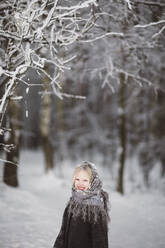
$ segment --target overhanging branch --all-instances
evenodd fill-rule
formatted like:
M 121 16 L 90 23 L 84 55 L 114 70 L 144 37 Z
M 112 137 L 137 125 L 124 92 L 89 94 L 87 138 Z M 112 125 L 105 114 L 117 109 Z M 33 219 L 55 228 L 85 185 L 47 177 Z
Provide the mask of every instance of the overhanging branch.
M 132 4 L 140 4 L 152 6 L 165 7 L 165 4 L 163 3 L 159 3 L 155 1 L 156 2 L 148 1 L 142 1 L 134 0 L 136 1 L 132 2 Z

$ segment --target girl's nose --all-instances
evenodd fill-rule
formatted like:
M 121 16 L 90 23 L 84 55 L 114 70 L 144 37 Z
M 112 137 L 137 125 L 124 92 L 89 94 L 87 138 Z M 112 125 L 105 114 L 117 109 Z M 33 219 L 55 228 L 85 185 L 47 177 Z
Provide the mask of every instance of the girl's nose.
M 81 187 L 82 186 L 83 188 L 84 184 L 82 183 L 80 183 L 79 186 Z

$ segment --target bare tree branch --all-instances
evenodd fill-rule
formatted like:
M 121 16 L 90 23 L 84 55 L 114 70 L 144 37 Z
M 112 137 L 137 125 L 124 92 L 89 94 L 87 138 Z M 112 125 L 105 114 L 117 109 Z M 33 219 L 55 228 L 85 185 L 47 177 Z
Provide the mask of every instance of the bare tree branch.
M 156 2 L 150 1 L 146 1 L 140 0 L 142 1 L 135 0 L 131 3 L 134 4 L 142 4 L 152 6 L 165 7 L 165 4 L 164 3 L 160 3 L 155 1 Z
M 160 24 L 165 23 L 165 20 L 161 20 L 157 22 L 152 22 L 148 24 L 144 24 L 144 25 L 139 24 L 134 27 L 138 28 L 144 28 L 152 26 L 155 26 Z

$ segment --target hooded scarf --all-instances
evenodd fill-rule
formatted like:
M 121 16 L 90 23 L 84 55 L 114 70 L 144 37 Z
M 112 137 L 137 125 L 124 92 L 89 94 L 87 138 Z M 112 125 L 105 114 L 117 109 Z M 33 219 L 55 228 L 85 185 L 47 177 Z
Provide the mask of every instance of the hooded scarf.
M 73 218 L 80 217 L 85 221 L 83 222 L 90 221 L 96 223 L 100 218 L 106 221 L 106 224 L 109 220 L 110 222 L 109 211 L 109 200 L 108 193 L 103 190 L 102 187 L 102 182 L 100 178 L 99 177 L 96 167 L 93 163 L 86 161 L 84 161 L 79 167 L 83 169 L 87 169 L 88 166 L 91 169 L 92 173 L 92 177 L 90 182 L 90 186 L 87 190 L 81 191 L 82 190 L 77 190 L 73 184 L 72 187 L 72 195 L 68 203 L 68 209 L 69 215 L 73 215 Z

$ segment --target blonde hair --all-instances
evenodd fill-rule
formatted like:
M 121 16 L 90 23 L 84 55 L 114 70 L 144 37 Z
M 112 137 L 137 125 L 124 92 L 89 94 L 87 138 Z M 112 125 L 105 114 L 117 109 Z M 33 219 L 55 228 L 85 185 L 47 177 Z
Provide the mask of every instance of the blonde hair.
M 89 166 L 85 166 L 85 167 L 81 165 L 79 166 L 77 166 L 74 171 L 72 181 L 72 185 L 74 185 L 76 176 L 79 172 L 83 170 L 86 171 L 89 177 L 90 183 L 92 179 L 92 171 L 90 167 Z

